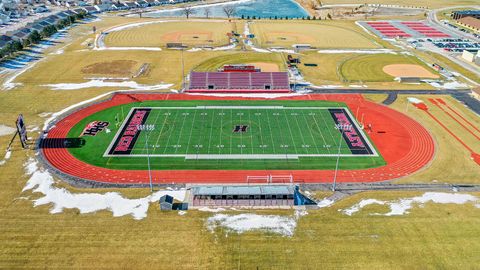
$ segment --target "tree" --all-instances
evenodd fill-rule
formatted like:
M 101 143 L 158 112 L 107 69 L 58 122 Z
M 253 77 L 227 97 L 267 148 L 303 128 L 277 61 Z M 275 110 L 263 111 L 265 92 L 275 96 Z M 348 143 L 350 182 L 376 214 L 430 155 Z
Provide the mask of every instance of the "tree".
M 227 17 L 228 18 L 229 18 L 235 15 L 236 11 L 236 10 L 235 6 L 231 5 L 227 5 L 223 7 L 223 10 L 225 14 Z
M 331 17 L 330 13 L 327 14 L 328 19 L 332 20 L 332 15 Z
M 23 46 L 21 42 L 17 41 L 13 41 L 11 44 L 11 48 L 12 48 L 11 50 L 12 52 L 16 52 L 22 50 L 23 48 Z
M 39 33 L 37 33 L 39 32 L 35 30 L 29 35 L 28 39 L 31 44 L 35 44 L 40 42 L 41 41 L 41 37 Z
M 193 10 L 192 8 L 187 6 L 186 8 L 185 6 L 182 10 L 183 15 L 185 15 L 187 19 L 193 14 Z
M 211 11 L 209 7 L 206 7 L 204 11 L 205 17 L 208 19 L 211 13 Z

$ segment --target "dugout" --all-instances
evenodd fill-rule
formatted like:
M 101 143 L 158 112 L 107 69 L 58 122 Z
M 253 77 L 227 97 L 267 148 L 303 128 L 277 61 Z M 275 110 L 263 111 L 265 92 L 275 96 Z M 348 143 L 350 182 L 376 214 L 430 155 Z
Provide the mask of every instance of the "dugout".
M 292 185 L 229 185 L 227 186 L 213 185 L 207 186 L 193 186 L 191 190 L 192 197 L 192 205 L 195 207 L 209 206 L 213 207 L 234 206 L 249 206 L 253 207 L 257 206 L 261 207 L 276 206 L 294 206 L 294 201 L 295 187 Z

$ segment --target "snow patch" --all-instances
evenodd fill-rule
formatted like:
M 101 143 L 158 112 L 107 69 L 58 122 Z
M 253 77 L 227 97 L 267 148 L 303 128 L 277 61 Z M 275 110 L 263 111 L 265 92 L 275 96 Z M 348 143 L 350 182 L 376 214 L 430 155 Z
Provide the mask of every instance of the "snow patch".
M 451 193 L 431 192 L 427 192 L 420 196 L 392 201 L 385 201 L 373 199 L 367 199 L 363 200 L 347 209 L 339 210 L 345 214 L 350 216 L 355 213 L 359 212 L 360 210 L 366 206 L 375 204 L 380 205 L 387 205 L 391 210 L 387 213 L 372 213 L 369 215 L 395 216 L 408 214 L 410 209 L 416 204 L 423 206 L 424 204 L 429 202 L 443 204 L 456 204 L 475 203 L 479 202 L 479 198 L 469 194 Z
M 226 209 L 222 208 L 215 208 L 203 207 L 198 209 L 199 211 L 208 212 L 216 213 L 224 211 L 226 211 Z
M 335 201 L 325 198 L 324 199 L 317 203 L 317 206 L 321 208 L 327 207 L 331 206 L 334 202 Z
M 153 51 L 162 51 L 162 49 L 157 47 L 97 47 L 99 48 L 94 48 L 94 50 L 102 51 L 107 50 L 119 51 L 126 50 L 134 50 Z
M 217 214 L 207 219 L 206 227 L 213 233 L 217 227 L 221 227 L 225 228 L 229 231 L 234 232 L 239 234 L 250 231 L 265 231 L 274 233 L 289 237 L 293 236 L 297 223 L 298 216 L 262 215 L 247 213 L 245 214 L 230 215 L 222 214 Z
M 0 136 L 10 135 L 15 133 L 16 131 L 16 129 L 2 124 L 0 124 Z
M 467 84 L 461 83 L 457 81 L 454 81 L 443 83 L 435 81 L 427 81 L 427 83 L 428 83 L 434 87 L 440 89 L 460 89 L 467 88 L 468 86 Z
M 143 85 L 138 83 L 134 81 L 124 81 L 118 82 L 108 81 L 95 79 L 87 82 L 81 83 L 70 83 L 48 84 L 41 86 L 49 87 L 53 90 L 75 90 L 87 88 L 108 87 L 121 87 L 130 88 L 136 90 L 159 90 L 166 89 L 172 86 L 172 84 Z
M 318 53 L 327 54 L 341 54 L 346 53 L 365 54 L 396 54 L 398 53 L 394 51 L 389 49 L 371 49 L 367 50 L 363 49 L 364 50 L 358 49 L 352 49 L 350 50 L 340 49 L 338 50 L 321 50 L 317 51 Z
M 39 168 L 36 159 L 30 158 L 25 165 L 25 171 L 30 177 L 22 191 L 23 192 L 30 190 L 34 193 L 41 193 L 43 196 L 37 199 L 33 200 L 34 207 L 50 204 L 54 204 L 50 209 L 50 213 L 54 214 L 63 212 L 64 209 L 77 209 L 82 213 L 93 213 L 102 210 L 106 210 L 111 211 L 114 217 L 130 215 L 136 220 L 145 219 L 150 203 L 157 202 L 163 195 L 169 195 L 180 201 L 184 201 L 186 192 L 184 189 L 158 191 L 146 197 L 137 199 L 129 199 L 116 192 L 101 193 L 72 193 L 64 188 L 58 188 L 54 186 L 54 180 L 49 171 Z
M 3 160 L 0 161 L 0 166 L 4 165 L 9 158 L 10 160 L 11 154 L 11 150 L 7 150 Z
M 415 104 L 419 104 L 423 103 L 423 101 L 417 98 L 413 97 L 407 97 L 408 102 Z

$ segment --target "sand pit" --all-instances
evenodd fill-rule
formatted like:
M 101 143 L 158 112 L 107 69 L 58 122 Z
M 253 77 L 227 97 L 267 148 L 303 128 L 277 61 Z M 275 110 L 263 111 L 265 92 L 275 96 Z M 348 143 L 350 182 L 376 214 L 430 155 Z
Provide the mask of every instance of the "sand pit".
M 255 62 L 251 63 L 247 63 L 247 65 L 253 65 L 258 68 L 260 68 L 262 72 L 276 72 L 280 71 L 278 65 L 274 63 L 262 62 Z
M 410 77 L 431 78 L 438 78 L 439 76 L 430 72 L 430 71 L 423 67 L 419 65 L 411 64 L 393 64 L 391 65 L 387 65 L 383 67 L 383 72 L 384 72 L 394 77 Z
M 131 60 L 115 60 L 113 61 L 105 62 L 101 62 L 89 65 L 81 69 L 82 73 L 87 74 L 103 74 L 123 76 L 127 76 L 131 75 L 134 69 L 138 62 Z

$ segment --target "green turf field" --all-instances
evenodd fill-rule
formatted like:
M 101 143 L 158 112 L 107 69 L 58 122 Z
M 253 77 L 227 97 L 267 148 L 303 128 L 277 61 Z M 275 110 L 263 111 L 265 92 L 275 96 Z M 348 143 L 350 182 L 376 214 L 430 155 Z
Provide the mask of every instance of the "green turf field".
M 80 138 L 86 142 L 82 146 L 70 148 L 70 153 L 86 162 L 104 167 L 120 169 L 144 169 L 147 164 L 146 160 L 149 156 L 154 169 L 217 169 L 221 166 L 226 169 L 330 169 L 334 168 L 338 151 L 343 159 L 341 166 L 345 168 L 365 168 L 383 165 L 384 161 L 345 105 L 341 103 L 312 101 L 185 101 L 150 101 L 152 102 L 133 103 L 110 108 L 92 115 L 83 120 L 70 131 L 69 138 Z M 333 119 L 336 113 L 348 117 L 358 140 L 356 146 L 338 128 L 341 123 Z M 109 122 L 108 128 L 93 135 L 82 135 L 86 126 L 94 121 Z M 138 131 L 139 125 L 144 130 Z

